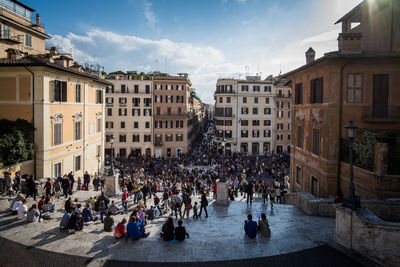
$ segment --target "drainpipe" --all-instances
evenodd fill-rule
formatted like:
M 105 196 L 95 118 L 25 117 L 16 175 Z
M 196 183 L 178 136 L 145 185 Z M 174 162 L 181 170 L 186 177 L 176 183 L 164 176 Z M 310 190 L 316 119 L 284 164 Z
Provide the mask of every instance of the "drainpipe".
M 394 1 L 392 1 L 391 4 L 391 30 L 390 45 L 390 52 L 393 52 L 393 33 L 394 35 L 393 31 L 394 15 Z
M 343 74 L 344 68 L 351 62 L 350 58 L 345 64 L 343 64 L 340 70 L 340 92 L 339 113 L 339 121 L 338 136 L 339 140 L 338 159 L 338 163 L 337 184 L 337 191 L 336 195 L 338 196 L 343 195 L 342 191 L 340 187 L 340 183 L 341 163 L 340 165 L 341 159 L 340 159 L 342 144 L 342 129 L 343 105 Z
M 36 163 L 37 163 L 36 156 L 35 137 L 35 77 L 33 72 L 25 66 L 24 67 L 25 69 L 31 73 L 32 77 L 32 135 L 34 146 L 34 153 L 33 157 L 34 165 L 34 179 L 37 179 L 37 175 L 36 177 L 37 172 L 37 168 Z

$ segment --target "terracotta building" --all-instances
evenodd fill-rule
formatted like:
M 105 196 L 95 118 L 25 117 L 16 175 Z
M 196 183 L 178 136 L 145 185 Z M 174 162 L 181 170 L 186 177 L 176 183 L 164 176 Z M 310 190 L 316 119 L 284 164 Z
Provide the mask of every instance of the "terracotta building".
M 51 37 L 45 33 L 45 29 L 41 22 L 40 15 L 36 13 L 35 22 L 32 22 L 32 17 L 35 11 L 34 9 L 16 0 L 2 0 L 0 3 L 0 58 L 5 58 L 9 54 L 13 55 L 18 54 L 22 55 L 25 54 L 45 54 L 45 41 Z
M 153 77 L 153 131 L 154 156 L 159 157 L 169 157 L 189 153 L 191 146 L 191 142 L 194 137 L 191 129 L 193 121 L 193 115 L 192 110 L 193 100 L 191 100 L 190 88 L 192 84 L 190 80 L 186 75 L 181 76 L 157 76 Z
M 338 38 L 338 51 L 327 53 L 322 58 L 314 59 L 315 53 L 311 48 L 306 54 L 307 64 L 285 75 L 290 79 L 293 93 L 292 100 L 291 185 L 292 191 L 307 191 L 318 197 L 336 196 L 341 190 L 346 196 L 349 179 L 348 149 L 345 125 L 352 119 L 358 128 L 356 141 L 366 148 L 371 146 L 365 143 L 367 132 L 372 133 L 377 137 L 373 139 L 377 144 L 372 144 L 372 153 L 367 154 L 372 161 L 368 167 L 368 160 L 361 160 L 362 152 L 356 149 L 354 174 L 356 194 L 362 197 L 375 197 L 379 198 L 398 197 L 400 193 L 399 159 L 397 155 L 400 151 L 400 37 L 400 15 L 400 5 L 399 1 L 364 1 L 342 17 L 337 23 L 342 23 L 342 30 Z
M 106 109 L 106 120 L 105 124 L 106 136 L 106 147 L 105 154 L 110 156 L 111 150 L 111 145 L 110 140 L 112 135 L 115 138 L 113 146 L 114 156 L 123 158 L 128 157 L 136 157 L 144 155 L 150 156 L 153 155 L 152 132 L 152 124 L 153 102 L 152 97 L 153 85 L 151 80 L 136 79 L 132 74 L 120 72 L 109 73 L 110 79 L 106 79 L 113 85 L 107 88 L 105 101 Z

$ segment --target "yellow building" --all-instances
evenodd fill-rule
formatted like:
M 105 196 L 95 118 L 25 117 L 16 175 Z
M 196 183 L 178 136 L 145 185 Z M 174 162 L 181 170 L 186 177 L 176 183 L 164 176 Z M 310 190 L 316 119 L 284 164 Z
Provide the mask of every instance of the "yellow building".
M 35 129 L 34 136 L 36 151 L 34 158 L 35 173 L 37 178 L 54 177 L 72 172 L 78 177 L 83 175 L 84 171 L 94 174 L 103 160 L 104 142 L 104 90 L 109 83 L 89 74 L 68 67 L 68 62 L 63 62 L 61 57 L 54 61 L 50 55 L 45 56 L 29 56 L 18 59 L 0 59 L 0 119 L 6 119 L 10 120 L 23 119 L 33 123 Z M 63 60 L 68 61 L 68 57 Z M 75 69 L 79 69 L 74 64 Z
M 36 18 L 35 23 L 32 23 L 32 16 L 35 10 L 18 1 L 12 0 L 0 0 L 0 58 L 6 58 L 8 53 L 45 54 L 45 40 L 51 37 L 45 33 L 45 29 L 41 24 L 41 19 L 39 14 L 36 14 Z

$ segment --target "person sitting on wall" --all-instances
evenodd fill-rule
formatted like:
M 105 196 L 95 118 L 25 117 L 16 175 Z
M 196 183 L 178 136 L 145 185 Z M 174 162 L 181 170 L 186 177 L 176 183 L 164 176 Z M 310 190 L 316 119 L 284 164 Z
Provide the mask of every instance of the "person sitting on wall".
M 245 222 L 244 227 L 245 233 L 248 238 L 254 239 L 256 237 L 257 233 L 257 223 L 254 221 L 252 221 L 252 215 L 250 214 L 246 217 L 248 218 Z

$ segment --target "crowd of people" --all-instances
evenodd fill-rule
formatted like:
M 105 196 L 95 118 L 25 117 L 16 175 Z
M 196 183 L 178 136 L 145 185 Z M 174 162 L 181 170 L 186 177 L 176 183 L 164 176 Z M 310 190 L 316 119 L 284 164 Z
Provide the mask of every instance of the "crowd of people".
M 38 194 L 38 185 L 32 177 L 27 177 L 26 183 L 28 190 L 26 196 L 20 193 L 21 179 L 19 172 L 15 175 L 15 179 L 11 179 L 11 175 L 6 174 L 7 188 L 5 192 L 9 193 L 13 192 L 18 193 L 11 206 L 12 211 L 21 219 L 25 219 L 32 222 L 50 218 L 55 206 L 53 198 L 65 198 L 65 213 L 60 222 L 60 229 L 65 229 L 72 233 L 82 230 L 85 224 L 99 220 L 104 224 L 104 231 L 113 232 L 116 238 L 137 239 L 147 237 L 149 233 L 145 231 L 146 224 L 157 217 L 166 216 L 167 220 L 162 228 L 161 238 L 166 241 L 177 240 L 184 240 L 187 233 L 182 220 L 178 220 L 178 226 L 174 227 L 172 218 L 187 219 L 192 218 L 197 221 L 204 214 L 206 219 L 209 215 L 207 210 L 210 196 L 217 197 L 217 182 L 227 182 L 229 199 L 233 201 L 240 197 L 245 198 L 248 205 L 252 205 L 254 197 L 262 198 L 265 205 L 269 202 L 272 208 L 274 203 L 281 203 L 281 199 L 289 186 L 288 181 L 288 158 L 283 155 L 249 155 L 238 153 L 230 153 L 229 157 L 223 155 L 217 145 L 213 140 L 214 125 L 211 121 L 207 126 L 203 140 L 195 147 L 190 155 L 180 155 L 170 158 L 160 158 L 142 157 L 132 161 L 114 160 L 114 166 L 119 174 L 119 185 L 122 193 L 121 206 L 110 200 L 104 193 L 105 182 L 101 175 L 97 174 L 91 177 L 86 171 L 82 179 L 75 179 L 72 172 L 67 175 L 60 176 L 53 180 L 49 178 L 43 187 L 43 195 L 39 201 L 27 209 L 26 198 L 31 196 L 35 201 Z M 72 198 L 73 191 L 88 190 L 92 184 L 94 191 L 99 191 L 99 195 L 82 202 Z M 268 222 L 262 213 L 256 230 L 265 236 L 270 235 Z M 254 226 L 251 216 L 245 224 L 246 236 L 254 237 Z M 130 216 L 115 224 L 113 216 L 130 212 Z

